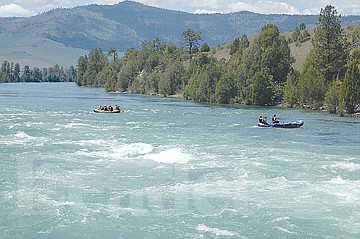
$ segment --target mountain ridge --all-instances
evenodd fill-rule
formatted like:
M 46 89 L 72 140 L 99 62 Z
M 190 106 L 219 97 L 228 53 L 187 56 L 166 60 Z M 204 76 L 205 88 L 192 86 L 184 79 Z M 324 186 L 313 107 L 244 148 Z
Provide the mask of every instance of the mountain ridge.
M 262 26 L 269 23 L 277 25 L 281 32 L 292 30 L 301 23 L 305 23 L 309 29 L 314 28 L 318 20 L 318 15 L 259 14 L 246 11 L 222 14 L 223 13 L 205 14 L 194 14 L 180 11 L 164 9 L 145 5 L 141 3 L 130 1 L 126 1 L 111 5 L 98 5 L 94 4 L 68 8 L 59 8 L 27 18 L 0 18 L 0 43 L 2 47 L 0 51 L 1 60 L 16 61 L 21 63 L 25 59 L 32 60 L 39 65 L 60 64 L 76 65 L 77 58 L 92 48 L 100 48 L 106 51 L 114 46 L 120 53 L 129 48 L 138 48 L 144 40 L 153 40 L 157 37 L 163 41 L 172 41 L 180 45 L 183 39 L 182 32 L 188 28 L 201 32 L 203 41 L 212 46 L 220 45 L 231 41 L 245 34 L 251 37 L 260 31 Z M 360 24 L 360 16 L 347 16 L 341 18 L 342 25 L 349 25 Z M 56 57 L 58 53 L 53 49 L 59 49 L 59 52 L 68 52 L 69 56 Z M 43 50 L 41 56 L 36 53 L 43 45 L 48 48 Z M 52 54 L 45 54 L 48 50 Z

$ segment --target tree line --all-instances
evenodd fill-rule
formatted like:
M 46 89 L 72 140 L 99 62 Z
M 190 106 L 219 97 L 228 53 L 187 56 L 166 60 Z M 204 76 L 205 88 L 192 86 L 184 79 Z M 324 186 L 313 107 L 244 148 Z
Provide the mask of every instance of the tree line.
M 128 49 L 120 59 L 117 54 L 116 49 L 112 48 L 107 54 L 98 48 L 92 49 L 89 54 L 79 58 L 77 71 L 78 75 L 76 82 L 82 86 L 92 86 L 103 87 L 108 91 L 127 91 L 133 93 L 170 95 L 177 94 L 182 96 L 186 99 L 220 104 L 237 103 L 252 105 L 275 105 L 282 104 L 292 107 L 326 108 L 333 113 L 352 113 L 359 111 L 360 99 L 360 78 L 359 74 L 360 54 L 359 47 L 350 51 L 349 45 L 340 23 L 336 9 L 329 5 L 320 11 L 319 18 L 312 42 L 313 48 L 307 59 L 303 69 L 297 70 L 292 67 L 294 59 L 291 55 L 287 39 L 281 35 L 276 25 L 270 24 L 263 26 L 260 32 L 250 40 L 245 34 L 240 38 L 235 39 L 230 48 L 230 59 L 226 60 L 216 56 L 217 48 L 210 49 L 206 43 L 200 45 L 201 33 L 190 29 L 183 32 L 184 40 L 183 44 L 179 46 L 171 42 L 163 42 L 158 38 L 152 41 L 144 41 L 140 49 Z M 293 35 L 294 41 L 302 41 L 309 37 L 303 24 Z
M 19 63 L 16 63 L 7 61 L 3 61 L 1 65 L 0 76 L 0 83 L 4 83 L 27 82 L 71 82 L 75 81 L 77 76 L 75 67 L 71 66 L 67 69 L 65 69 L 57 64 L 48 68 L 45 67 L 41 69 L 37 67 L 33 67 L 32 69 L 26 64 L 22 70 Z

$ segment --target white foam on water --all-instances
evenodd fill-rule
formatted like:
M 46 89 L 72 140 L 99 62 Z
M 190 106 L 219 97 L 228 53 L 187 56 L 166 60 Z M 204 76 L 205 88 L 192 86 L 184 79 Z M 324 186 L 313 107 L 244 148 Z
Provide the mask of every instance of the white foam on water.
M 119 143 L 115 140 L 103 140 L 99 139 L 97 140 L 83 140 L 75 142 L 75 143 L 80 145 L 81 146 L 94 146 L 112 147 L 112 146 L 117 144 Z
M 288 217 L 277 217 L 279 218 L 275 218 L 272 222 L 276 222 L 285 221 L 291 219 Z
M 179 164 L 183 164 L 187 163 L 194 158 L 191 154 L 184 153 L 181 148 L 173 148 L 163 151 L 159 153 L 145 154 L 144 158 L 152 160 L 159 163 L 170 164 L 175 164 L 175 163 Z
M 21 126 L 21 124 L 19 123 L 15 123 L 11 125 L 10 124 L 9 129 L 12 129 L 16 127 Z
M 337 178 L 332 178 L 331 180 L 327 181 L 323 190 L 327 193 L 331 195 L 335 195 L 338 200 L 337 201 L 333 200 L 339 205 L 341 205 L 354 204 L 354 202 L 357 206 L 359 202 L 359 195 L 360 191 L 359 180 L 356 180 L 344 179 L 340 176 L 335 177 Z
M 82 156 L 99 158 L 116 160 L 121 158 L 125 158 L 132 157 L 132 158 L 147 154 L 152 152 L 153 148 L 152 144 L 140 143 L 134 143 L 122 145 L 117 145 L 117 142 L 110 143 L 106 141 L 98 140 L 93 141 L 87 141 L 83 146 L 89 143 L 92 143 L 99 146 L 104 146 L 102 147 L 98 147 L 99 150 L 94 149 L 88 150 L 81 150 L 75 153 L 80 156 Z
M 39 140 L 39 138 L 35 137 L 29 135 L 23 131 L 19 131 L 14 135 L 14 139 L 10 141 L 8 141 L 9 143 L 9 145 L 14 144 L 26 144 L 30 142 L 38 142 Z M 33 139 L 37 139 L 36 141 Z
M 123 145 L 125 146 L 115 148 L 112 150 L 115 154 L 122 155 L 128 155 L 135 156 L 147 154 L 152 152 L 153 148 L 154 147 L 150 144 L 142 143 L 130 143 L 132 144 Z
M 23 139 L 33 139 L 36 137 L 33 137 L 27 134 L 23 131 L 19 131 L 14 135 L 18 138 Z
M 89 124 L 79 123 L 70 123 L 62 126 L 65 128 L 78 128 L 89 127 L 93 127 L 93 126 Z
M 277 190 L 284 190 L 293 186 L 292 183 L 295 183 L 293 182 L 290 183 L 285 177 L 281 176 L 282 177 L 278 177 L 264 181 L 265 185 L 259 189 L 260 191 Z
M 340 185 L 344 185 L 349 183 L 349 180 L 344 179 L 340 176 L 335 177 L 337 178 L 332 178 L 329 182 L 329 183 L 334 184 Z
M 297 233 L 288 230 L 284 228 L 278 226 L 274 227 L 274 228 L 282 232 L 290 234 L 295 234 Z
M 215 234 L 217 236 L 228 236 L 232 237 L 237 236 L 238 238 L 239 234 L 237 233 L 232 231 L 224 230 L 217 228 L 215 228 L 209 227 L 204 224 L 200 224 L 195 228 L 199 231 L 208 232 Z M 242 238 L 244 238 L 243 236 Z
M 357 164 L 353 162 L 338 162 L 329 166 L 332 168 L 337 168 L 350 171 L 355 171 L 360 170 L 360 164 Z

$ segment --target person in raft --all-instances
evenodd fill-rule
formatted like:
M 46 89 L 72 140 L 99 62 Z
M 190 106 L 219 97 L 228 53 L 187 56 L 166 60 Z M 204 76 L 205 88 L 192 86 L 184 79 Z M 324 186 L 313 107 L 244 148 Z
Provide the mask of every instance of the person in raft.
M 272 122 L 273 124 L 278 123 L 280 122 L 278 121 L 276 116 L 275 114 L 272 118 Z
M 267 121 L 267 117 L 260 116 L 259 119 L 259 123 L 265 124 L 268 125 Z

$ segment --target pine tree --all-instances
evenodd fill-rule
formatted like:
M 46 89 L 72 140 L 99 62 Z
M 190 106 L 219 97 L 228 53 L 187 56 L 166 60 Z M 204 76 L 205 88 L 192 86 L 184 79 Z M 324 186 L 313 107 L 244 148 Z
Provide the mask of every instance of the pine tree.
M 192 58 L 193 48 L 194 46 L 198 46 L 199 42 L 200 39 L 201 41 L 201 34 L 200 32 L 196 32 L 192 29 L 186 29 L 182 34 L 185 38 L 183 45 L 187 47 L 188 47 L 189 57 L 190 61 Z
M 340 91 L 342 82 L 340 80 L 336 80 L 331 83 L 331 84 L 328 91 L 326 92 L 325 97 L 325 105 L 329 112 L 335 114 L 337 113 L 337 109 L 339 105 L 340 101 Z
M 314 47 L 312 57 L 313 55 L 312 64 L 316 70 L 320 71 L 327 81 L 329 82 L 334 80 L 338 77 L 342 78 L 345 72 L 345 68 L 348 57 L 348 53 L 347 48 L 346 39 L 343 33 L 337 14 L 335 7 L 329 5 L 322 9 L 319 16 L 319 21 L 315 30 L 315 34 L 312 42 Z
M 341 106 L 342 109 L 349 113 L 354 113 L 357 106 L 360 105 L 360 73 L 359 66 L 360 60 L 357 58 L 353 58 L 349 63 L 348 69 L 347 69 L 342 87 L 340 92 L 341 100 L 342 105 Z

